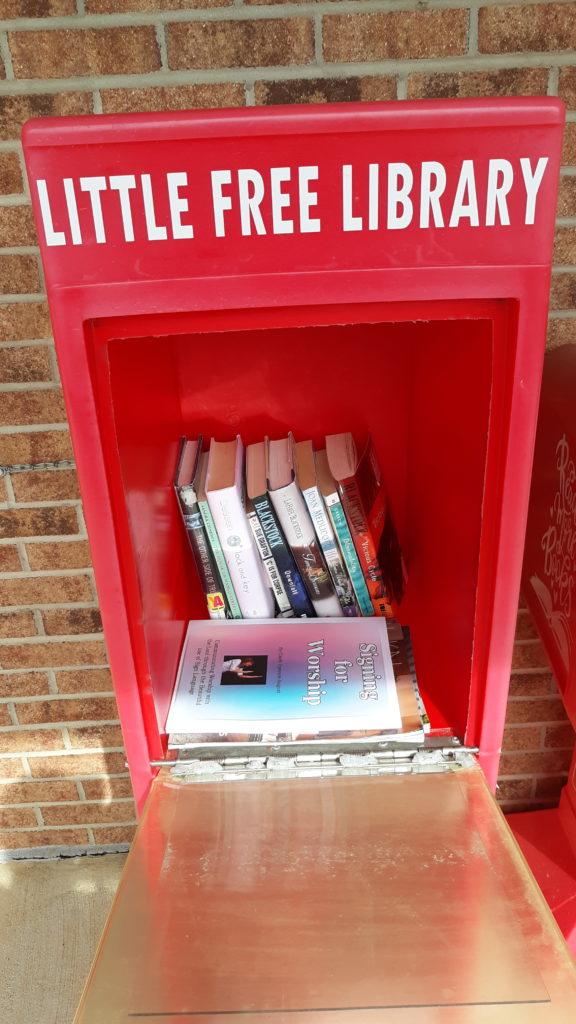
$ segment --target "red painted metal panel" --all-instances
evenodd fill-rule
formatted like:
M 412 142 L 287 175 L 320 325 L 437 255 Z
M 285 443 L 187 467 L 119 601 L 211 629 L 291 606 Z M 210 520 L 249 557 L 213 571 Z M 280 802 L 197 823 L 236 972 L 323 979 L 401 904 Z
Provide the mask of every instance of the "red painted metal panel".
M 526 545 L 523 576 L 525 594 L 559 686 L 568 715 L 576 728 L 576 347 L 564 346 L 548 353 L 545 360 Z
M 247 441 L 290 426 L 300 438 L 348 428 L 374 434 L 411 573 L 403 614 L 412 624 L 423 684 L 435 726 L 479 744 L 485 772 L 494 783 L 505 710 L 544 339 L 562 114 L 557 100 L 394 104 L 41 121 L 25 129 L 26 156 L 109 650 L 132 774 L 141 805 L 152 774 L 148 761 L 161 754 L 163 725 L 185 621 L 202 609 L 169 489 L 177 439 L 183 430 L 222 434 L 241 428 Z

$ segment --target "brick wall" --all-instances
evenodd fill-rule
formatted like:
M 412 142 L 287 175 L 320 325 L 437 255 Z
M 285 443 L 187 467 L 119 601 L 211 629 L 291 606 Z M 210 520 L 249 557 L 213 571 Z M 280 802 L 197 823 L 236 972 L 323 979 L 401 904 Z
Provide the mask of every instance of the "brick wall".
M 0 849 L 58 846 L 104 847 L 129 842 L 133 833 L 134 811 L 100 624 L 81 505 L 79 499 L 19 142 L 20 127 L 28 117 L 300 102 L 546 94 L 562 96 L 569 108 L 560 196 L 549 339 L 550 345 L 576 341 L 576 28 L 576 2 L 507 3 L 458 0 L 294 0 L 191 0 L 2 0 L 0 28 L 0 410 L 0 463 L 7 468 L 0 482 Z M 526 612 L 521 609 L 502 766 L 501 799 L 506 807 L 544 806 L 558 798 L 574 739 Z

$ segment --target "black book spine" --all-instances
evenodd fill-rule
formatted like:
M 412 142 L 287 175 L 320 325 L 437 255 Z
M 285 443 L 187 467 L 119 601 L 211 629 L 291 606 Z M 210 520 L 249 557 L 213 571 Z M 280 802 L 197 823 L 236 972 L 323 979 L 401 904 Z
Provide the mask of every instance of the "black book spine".
M 210 617 L 215 619 L 231 617 L 219 573 L 210 544 L 208 540 L 197 501 L 187 501 L 181 490 L 178 495 L 182 516 L 203 588 Z

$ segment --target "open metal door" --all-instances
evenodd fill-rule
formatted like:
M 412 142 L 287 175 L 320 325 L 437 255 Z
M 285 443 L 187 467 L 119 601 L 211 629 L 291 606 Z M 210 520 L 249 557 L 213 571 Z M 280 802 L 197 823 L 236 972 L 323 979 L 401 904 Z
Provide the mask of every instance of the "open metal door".
M 159 1024 L 245 1022 L 252 1024 L 376 1024 L 380 1022 L 463 1024 L 573 1022 L 576 1010 L 576 970 L 550 913 L 476 763 L 448 773 L 196 783 L 184 784 L 163 770 L 154 785 L 74 1024 Z

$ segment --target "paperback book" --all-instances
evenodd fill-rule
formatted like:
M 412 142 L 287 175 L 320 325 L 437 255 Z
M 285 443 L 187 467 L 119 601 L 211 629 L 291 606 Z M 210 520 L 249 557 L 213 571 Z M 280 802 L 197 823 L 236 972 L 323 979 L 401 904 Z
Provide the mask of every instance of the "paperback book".
M 178 732 L 170 734 L 168 745 L 170 749 L 212 746 L 222 744 L 272 744 L 277 745 L 310 742 L 326 743 L 332 749 L 337 743 L 346 747 L 359 745 L 364 747 L 372 743 L 391 742 L 402 747 L 421 745 L 430 729 L 430 724 L 418 686 L 409 628 L 392 619 L 387 619 L 386 624 L 401 720 L 399 729 L 352 729 L 281 732 L 276 731 L 242 732 L 237 730 L 225 732 Z
M 305 502 L 295 478 L 292 434 L 285 438 L 266 441 L 266 470 L 269 495 L 283 532 L 293 554 L 313 606 L 318 616 L 343 616 L 343 611 L 335 591 Z
M 174 694 L 166 725 L 168 734 L 227 732 L 242 734 L 258 733 L 313 734 L 323 732 L 355 730 L 398 731 L 403 727 L 386 625 L 377 619 L 292 618 L 255 623 L 192 621 L 188 626 Z

